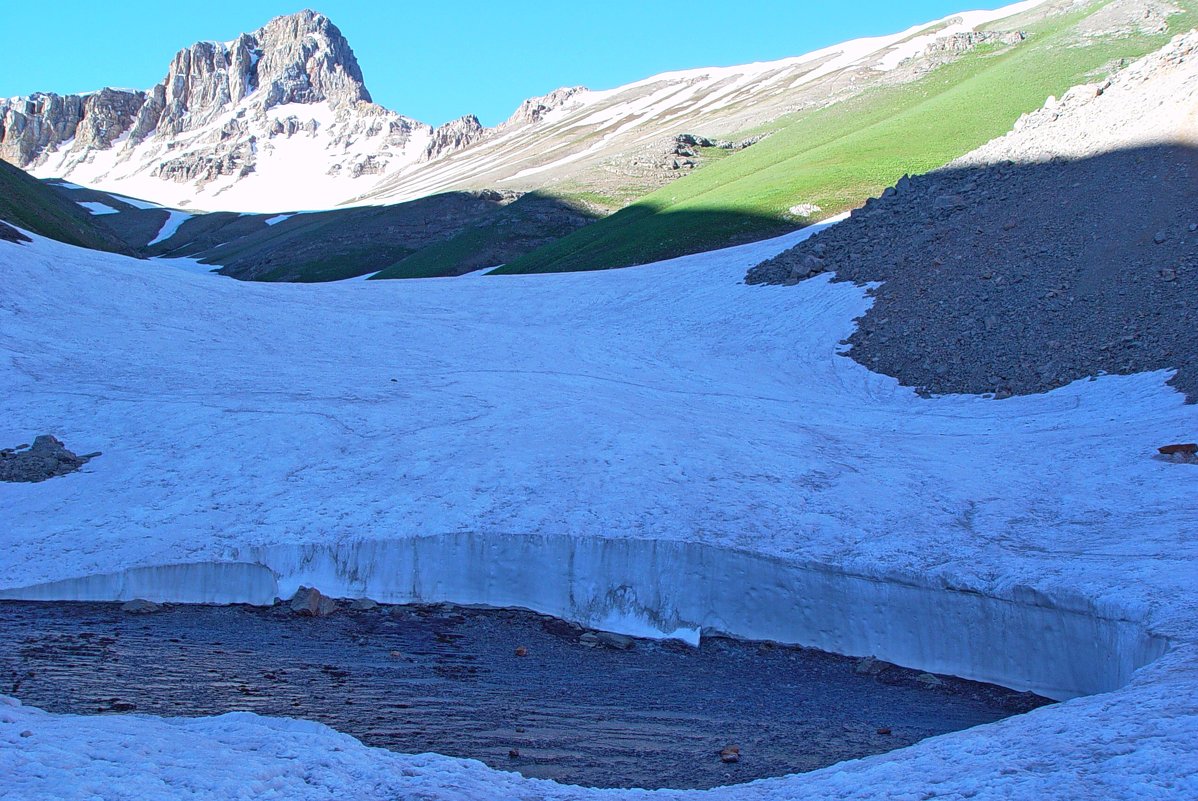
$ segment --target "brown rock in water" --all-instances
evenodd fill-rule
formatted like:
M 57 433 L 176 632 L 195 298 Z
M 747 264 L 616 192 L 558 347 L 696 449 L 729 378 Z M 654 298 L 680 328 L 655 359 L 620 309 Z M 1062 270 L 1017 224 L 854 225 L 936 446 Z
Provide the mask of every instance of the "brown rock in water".
M 877 730 L 877 734 L 887 736 L 892 734 L 891 728 L 887 727 L 883 727 L 878 729 Z
M 521 756 L 520 752 L 517 748 L 513 748 L 509 750 L 508 755 L 510 759 L 517 759 Z
M 733 745 L 729 745 L 722 749 L 719 754 L 722 763 L 735 763 L 739 761 L 740 757 L 740 750 L 739 746 Z
M 515 656 L 520 657 L 526 656 L 528 652 L 527 648 L 523 646 L 520 646 L 515 649 Z
M 338 605 L 334 599 L 326 597 L 315 588 L 310 588 L 301 586 L 292 598 L 289 605 L 292 611 L 297 614 L 316 617 L 326 616 L 336 611 Z

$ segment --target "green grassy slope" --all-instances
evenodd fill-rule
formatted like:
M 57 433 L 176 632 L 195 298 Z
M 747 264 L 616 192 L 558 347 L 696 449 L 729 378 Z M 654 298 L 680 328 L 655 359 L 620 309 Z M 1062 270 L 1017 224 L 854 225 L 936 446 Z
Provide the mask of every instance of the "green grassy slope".
M 0 161 L 0 219 L 43 236 L 73 245 L 93 249 L 128 254 L 132 252 L 130 248 L 96 219 L 85 209 L 74 202 L 61 196 L 58 191 L 44 184 L 13 165 Z
M 1028 40 L 1014 48 L 975 51 L 911 84 L 871 91 L 846 102 L 777 122 L 778 132 L 753 147 L 712 164 L 657 191 L 617 213 L 512 262 L 496 272 L 523 273 L 600 269 L 644 263 L 775 235 L 803 223 L 787 211 L 801 202 L 819 205 L 821 219 L 856 206 L 907 173 L 927 172 L 1007 131 L 1020 114 L 1039 108 L 1049 95 L 1059 95 L 1072 85 L 1093 80 L 1121 59 L 1137 58 L 1163 44 L 1169 35 L 1075 41 L 1074 26 L 1102 4 L 1030 27 Z M 1187 29 L 1198 21 L 1190 1 L 1186 12 L 1170 17 L 1171 32 Z

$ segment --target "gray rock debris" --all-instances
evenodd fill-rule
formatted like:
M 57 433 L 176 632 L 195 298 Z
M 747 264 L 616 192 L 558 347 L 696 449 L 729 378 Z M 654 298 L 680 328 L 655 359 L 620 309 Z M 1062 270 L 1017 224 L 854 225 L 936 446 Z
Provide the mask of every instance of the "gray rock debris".
M 88 461 L 100 455 L 98 452 L 80 456 L 66 449 L 62 442 L 51 435 L 40 435 L 35 438 L 32 446 L 22 445 L 12 448 L 0 449 L 0 481 L 15 482 L 39 482 L 79 470 Z
M 1173 145 L 1123 149 L 1076 160 L 961 167 L 901 180 L 895 190 L 853 212 L 849 218 L 749 271 L 746 283 L 792 284 L 820 271 L 835 273 L 834 280 L 872 284 L 873 307 L 857 321 L 847 356 L 926 395 L 954 393 L 993 394 L 997 398 L 1043 392 L 1089 376 L 1177 369 L 1171 382 L 1193 402 L 1198 398 L 1198 232 L 1191 230 L 1198 148 Z
M 582 634 L 579 638 L 579 643 L 587 647 L 604 647 L 619 650 L 632 650 L 635 646 L 635 640 L 628 636 L 602 631 L 589 631 Z

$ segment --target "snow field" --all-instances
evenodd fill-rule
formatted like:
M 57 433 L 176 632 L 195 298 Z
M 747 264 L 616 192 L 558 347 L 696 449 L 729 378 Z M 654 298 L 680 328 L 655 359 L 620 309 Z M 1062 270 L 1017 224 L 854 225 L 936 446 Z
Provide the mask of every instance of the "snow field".
M 1078 382 L 1048 394 L 998 401 L 962 396 L 926 400 L 836 353 L 869 300 L 864 289 L 818 277 L 791 288 L 742 286 L 745 268 L 796 243 L 802 232 L 775 240 L 611 273 L 281 286 L 222 281 L 45 241 L 0 247 L 0 382 L 0 443 L 15 444 L 49 431 L 78 451 L 103 451 L 84 471 L 37 485 L 1 485 L 0 586 L 8 596 L 267 600 L 307 582 L 330 594 L 527 606 L 604 628 L 691 638 L 705 629 L 797 642 L 1069 695 L 1100 693 L 870 759 L 704 794 L 712 799 L 830 798 L 1193 798 L 1198 724 L 1198 581 L 1190 467 L 1151 458 L 1156 445 L 1185 439 L 1198 417 L 1159 373 Z M 537 783 L 466 761 L 378 752 L 313 724 L 236 715 L 188 722 L 135 717 L 73 718 L 10 706 L 0 726 L 0 770 L 11 798 L 91 798 L 101 786 L 118 798 L 200 797 L 206 788 L 250 788 L 264 797 L 313 798 L 421 795 L 429 799 L 642 797 Z

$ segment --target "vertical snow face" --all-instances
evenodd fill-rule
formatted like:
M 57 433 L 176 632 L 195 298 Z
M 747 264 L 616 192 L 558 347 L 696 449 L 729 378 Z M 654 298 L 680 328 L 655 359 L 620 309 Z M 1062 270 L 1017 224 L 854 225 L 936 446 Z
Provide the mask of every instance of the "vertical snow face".
M 161 602 L 222 604 L 241 603 L 268 605 L 275 599 L 277 582 L 274 575 L 262 565 L 231 562 L 181 564 L 133 568 L 116 573 L 91 575 L 74 579 L 51 582 L 14 591 L 0 592 L 0 598 L 8 600 L 50 601 L 120 601 L 138 598 L 153 599 Z
M 28 600 L 126 600 L 140 597 L 162 602 L 271 603 L 276 596 L 289 597 L 302 585 L 314 586 L 330 596 L 371 598 L 388 603 L 451 603 L 531 609 L 597 628 L 638 636 L 684 639 L 696 645 L 702 632 L 797 644 L 854 656 L 871 656 L 911 667 L 1005 685 L 1059 699 L 1113 690 L 1129 681 L 1133 672 L 1165 653 L 1168 643 L 1134 620 L 1102 614 L 1075 599 L 1055 599 L 1015 587 L 1004 598 L 935 585 L 918 576 L 853 575 L 826 565 L 801 565 L 768 556 L 692 542 L 585 537 L 460 534 L 332 545 L 281 545 L 234 549 L 231 562 L 148 567 L 0 592 L 0 598 Z

